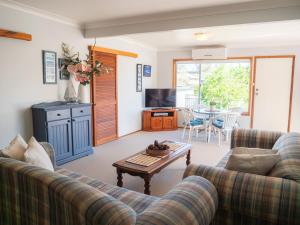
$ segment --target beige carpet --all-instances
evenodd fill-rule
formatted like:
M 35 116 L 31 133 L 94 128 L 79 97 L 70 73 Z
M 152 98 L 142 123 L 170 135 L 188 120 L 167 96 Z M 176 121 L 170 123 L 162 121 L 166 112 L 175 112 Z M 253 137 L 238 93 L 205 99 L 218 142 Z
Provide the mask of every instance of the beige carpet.
M 115 141 L 94 148 L 94 154 L 77 160 L 64 165 L 63 167 L 100 180 L 112 184 L 116 184 L 117 180 L 116 171 L 112 164 L 116 161 L 140 151 L 156 139 L 160 141 L 166 140 L 187 141 L 181 139 L 182 130 L 175 131 L 153 132 L 138 132 L 121 138 Z M 214 166 L 226 153 L 229 149 L 229 143 L 223 142 L 221 147 L 218 146 L 216 138 L 213 138 L 210 144 L 205 143 L 205 138 L 203 134 L 198 138 L 194 137 L 192 143 L 191 162 L 197 164 L 201 164 Z M 159 196 L 164 194 L 168 191 L 175 185 L 181 181 L 183 173 L 186 167 L 185 162 L 185 158 L 181 158 L 168 166 L 159 173 L 153 176 L 151 183 L 151 194 Z M 124 175 L 123 179 L 124 187 L 136 191 L 143 192 L 144 181 L 141 178 L 128 175 Z

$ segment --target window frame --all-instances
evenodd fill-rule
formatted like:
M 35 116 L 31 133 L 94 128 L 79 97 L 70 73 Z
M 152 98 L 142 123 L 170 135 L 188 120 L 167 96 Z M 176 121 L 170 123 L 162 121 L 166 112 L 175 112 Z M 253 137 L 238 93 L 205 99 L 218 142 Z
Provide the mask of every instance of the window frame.
M 248 111 L 242 113 L 243 116 L 251 116 L 252 108 L 253 95 L 252 97 L 253 89 L 253 67 L 254 57 L 230 57 L 226 59 L 221 59 L 225 61 L 228 60 L 249 60 L 250 64 L 250 69 L 249 88 L 249 96 L 248 107 Z M 187 61 L 185 62 L 202 61 L 197 59 L 197 60 L 190 58 L 182 58 L 178 59 L 173 59 L 173 66 L 172 83 L 172 87 L 175 88 L 176 88 L 177 82 L 177 62 L 182 62 Z M 216 59 L 214 60 L 202 60 L 205 61 L 209 61 L 213 62 L 214 61 L 219 61 Z

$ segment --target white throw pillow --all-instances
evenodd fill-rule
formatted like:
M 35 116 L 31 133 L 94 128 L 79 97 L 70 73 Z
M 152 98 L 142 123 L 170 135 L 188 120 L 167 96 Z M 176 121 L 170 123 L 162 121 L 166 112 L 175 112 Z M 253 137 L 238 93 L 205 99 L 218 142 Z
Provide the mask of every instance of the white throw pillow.
M 18 160 L 23 161 L 25 160 L 24 155 L 25 152 L 27 147 L 27 143 L 25 141 L 22 137 L 22 136 L 18 134 L 10 143 L 8 147 L 6 147 L 3 151 L 2 149 L 2 153 L 10 157 L 10 158 Z
M 31 137 L 29 141 L 28 142 L 28 147 L 24 155 L 25 155 L 25 161 L 33 165 L 38 166 L 42 168 L 47 169 L 51 171 L 54 171 L 54 169 L 50 159 L 44 148 L 38 143 L 34 137 Z

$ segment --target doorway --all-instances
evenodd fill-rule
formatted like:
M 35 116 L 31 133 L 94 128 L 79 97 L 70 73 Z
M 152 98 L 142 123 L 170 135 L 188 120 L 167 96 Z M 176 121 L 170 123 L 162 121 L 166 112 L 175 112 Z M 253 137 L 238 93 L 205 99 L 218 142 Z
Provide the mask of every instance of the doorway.
M 91 50 L 93 62 L 98 61 L 102 63 L 111 69 L 109 73 L 98 76 L 94 75 L 93 80 L 91 86 L 91 95 L 93 106 L 93 131 L 94 136 L 93 141 L 95 146 L 114 140 L 118 138 L 118 111 L 117 88 L 117 56 L 114 54 L 106 53 L 95 50 Z
M 283 132 L 290 131 L 290 127 L 292 104 L 293 86 L 294 72 L 295 56 L 259 56 L 255 57 L 254 68 L 254 86 L 252 108 L 251 127 L 257 129 L 280 131 Z

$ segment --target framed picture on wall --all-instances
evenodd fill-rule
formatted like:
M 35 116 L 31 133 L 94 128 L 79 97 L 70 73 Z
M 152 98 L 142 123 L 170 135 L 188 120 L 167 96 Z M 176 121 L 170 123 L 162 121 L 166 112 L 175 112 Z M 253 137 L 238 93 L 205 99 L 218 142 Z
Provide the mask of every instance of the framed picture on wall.
M 136 79 L 136 92 L 142 92 L 142 64 L 137 64 Z
M 65 65 L 64 67 L 64 60 L 63 58 L 59 58 L 58 61 L 59 71 L 59 75 L 61 76 L 59 76 L 61 80 L 69 80 L 70 76 L 70 74 L 67 69 Z
M 43 68 L 43 83 L 46 84 L 56 84 L 57 82 L 57 59 L 56 52 L 43 50 L 42 52 Z
M 143 76 L 146 77 L 151 77 L 151 66 L 149 65 L 144 65 L 143 68 Z

